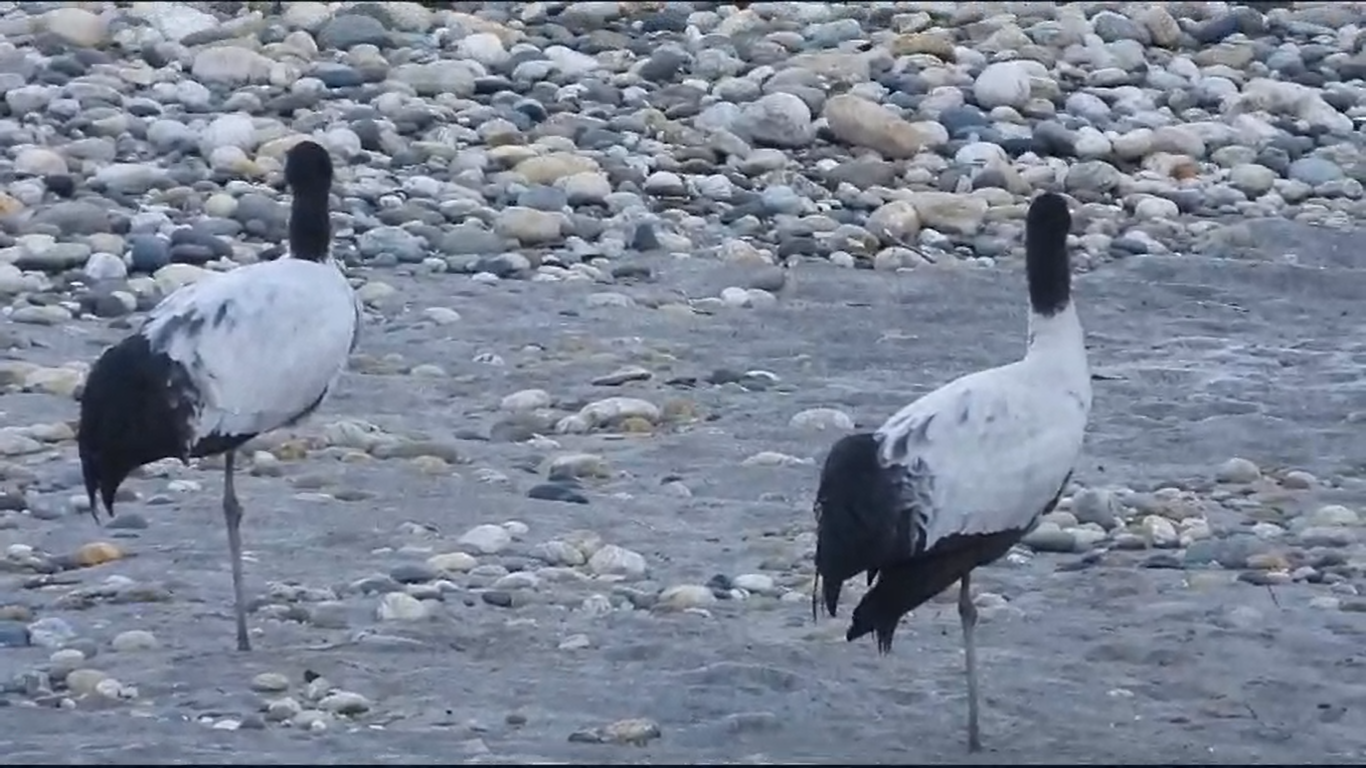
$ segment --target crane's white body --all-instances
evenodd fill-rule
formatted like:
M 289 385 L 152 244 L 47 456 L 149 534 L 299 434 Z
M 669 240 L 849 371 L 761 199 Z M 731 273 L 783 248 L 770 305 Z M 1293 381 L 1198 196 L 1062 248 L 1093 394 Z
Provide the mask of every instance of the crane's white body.
M 1080 454 L 1092 400 L 1091 382 L 1082 329 L 1073 304 L 1050 318 L 1031 314 L 1029 349 L 1021 360 L 961 377 L 911 403 L 889 418 L 876 432 L 879 463 L 898 474 L 903 494 L 915 496 L 903 500 L 915 515 L 913 551 L 925 551 L 953 534 L 980 534 L 1027 529 L 1058 495 Z
M 140 332 L 150 341 L 153 349 L 183 366 L 195 391 L 197 406 L 191 429 L 194 441 L 213 435 L 253 435 L 283 426 L 308 413 L 326 394 L 344 368 L 357 339 L 361 309 L 347 279 L 330 259 L 320 262 L 285 258 L 246 266 L 182 287 L 154 308 Z

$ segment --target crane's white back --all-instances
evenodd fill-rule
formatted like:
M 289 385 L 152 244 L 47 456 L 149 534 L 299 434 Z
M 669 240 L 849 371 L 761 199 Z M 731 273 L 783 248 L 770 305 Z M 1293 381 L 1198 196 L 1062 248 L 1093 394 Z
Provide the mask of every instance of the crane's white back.
M 140 332 L 156 349 L 184 366 L 199 393 L 200 409 L 193 428 L 196 440 L 209 435 L 250 435 L 280 427 L 308 411 L 324 396 L 344 368 L 359 331 L 360 307 L 346 278 L 333 263 L 286 258 L 239 268 L 180 289 L 157 306 Z
M 1080 455 L 1092 401 L 1091 384 L 1080 325 L 1071 305 L 1055 317 L 1038 319 L 1028 354 L 1019 361 L 963 376 L 913 402 L 888 419 L 878 430 L 879 458 L 885 467 L 902 469 L 907 493 L 914 493 L 923 550 L 948 535 L 992 532 L 1027 528 L 1060 491 Z

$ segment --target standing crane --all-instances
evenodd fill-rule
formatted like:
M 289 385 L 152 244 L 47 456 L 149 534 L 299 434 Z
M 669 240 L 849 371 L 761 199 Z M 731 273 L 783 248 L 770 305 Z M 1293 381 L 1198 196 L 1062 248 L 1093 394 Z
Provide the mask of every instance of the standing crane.
M 865 572 L 870 588 L 855 608 L 846 636 L 849 642 L 873 632 L 879 653 L 889 653 L 899 619 L 956 582 L 964 643 L 968 701 L 968 744 L 971 751 L 980 750 L 975 630 L 977 615 L 970 588 L 972 570 L 1001 558 L 1041 517 L 1055 507 L 1079 457 L 1092 401 L 1091 382 L 1082 328 L 1071 295 L 1070 262 L 1065 243 L 1072 220 L 1064 197 L 1046 192 L 1031 202 L 1025 222 L 1026 268 L 1030 308 L 1027 351 L 1021 360 L 958 378 L 901 409 L 874 432 L 847 435 L 833 445 L 823 465 L 814 510 L 817 523 L 816 580 L 811 600 L 814 616 L 821 587 L 827 612 L 835 616 L 843 581 Z
M 223 507 L 230 549 L 238 650 L 249 651 L 239 528 L 243 512 L 234 487 L 235 450 L 256 435 L 299 422 L 319 407 L 347 363 L 360 329 L 360 308 L 349 282 L 330 256 L 329 199 L 334 169 L 327 150 L 307 139 L 287 151 L 284 174 L 293 196 L 289 221 L 290 257 L 244 266 L 177 289 L 153 309 L 141 329 L 104 351 L 89 372 L 81 399 L 77 440 L 83 476 L 92 514 L 98 523 L 97 495 L 111 518 L 117 489 L 135 468 L 163 458 L 189 459 L 220 454 L 225 456 Z

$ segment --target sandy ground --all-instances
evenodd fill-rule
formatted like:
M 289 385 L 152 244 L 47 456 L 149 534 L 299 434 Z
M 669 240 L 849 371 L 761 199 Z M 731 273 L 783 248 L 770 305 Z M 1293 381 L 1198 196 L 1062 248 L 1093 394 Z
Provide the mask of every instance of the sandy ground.
M 6 763 L 668 762 L 955 763 L 1316 763 L 1366 759 L 1366 613 L 1310 607 L 1325 585 L 1263 587 L 1174 568 L 1139 568 L 1152 552 L 1112 552 L 1085 569 L 1076 554 L 1017 557 L 981 570 L 976 588 L 1004 595 L 1012 607 L 989 614 L 979 634 L 984 676 L 984 755 L 966 755 L 960 633 L 952 603 L 934 603 L 903 623 L 893 655 L 878 659 L 870 642 L 844 643 L 846 615 L 813 623 L 805 601 L 721 601 L 698 612 L 564 610 L 545 595 L 609 590 L 551 583 L 503 608 L 454 592 L 428 622 L 378 622 L 374 594 L 343 597 L 353 610 L 345 628 L 253 617 L 257 649 L 246 656 L 232 650 L 230 588 L 215 469 L 183 469 L 204 487 L 157 504 L 126 503 L 151 523 L 116 540 L 137 557 L 67 574 L 87 586 L 115 574 L 164 585 L 174 599 L 155 603 L 100 602 L 82 611 L 54 604 L 67 587 L 21 591 L 22 577 L 0 573 L 0 602 L 23 602 L 105 646 L 120 630 L 151 629 L 162 647 L 137 653 L 103 652 L 89 663 L 139 690 L 136 700 L 99 707 L 35 707 L 16 694 L 0 712 L 0 752 Z M 513 562 L 519 548 L 584 528 L 648 558 L 651 582 L 663 586 L 762 570 L 790 577 L 811 572 L 799 538 L 810 529 L 817 465 L 743 466 L 742 460 L 764 450 L 820 461 L 834 434 L 799 431 L 788 420 L 805 407 L 839 406 L 867 427 L 952 376 L 1014 358 L 1023 348 L 1023 277 L 1016 269 L 875 273 L 805 263 L 778 307 L 682 318 L 641 307 L 592 307 L 585 297 L 603 286 L 525 282 L 479 285 L 462 276 L 367 275 L 394 284 L 408 303 L 366 330 L 361 351 L 443 366 L 449 378 L 350 373 L 303 434 L 343 418 L 363 418 L 391 432 L 454 441 L 464 458 L 451 475 L 431 476 L 400 460 L 347 464 L 325 457 L 287 463 L 283 477 L 243 477 L 248 583 L 256 595 L 274 582 L 337 586 L 446 550 L 470 526 L 520 519 L 531 532 L 509 552 L 480 562 Z M 1362 237 L 1266 221 L 1254 229 L 1261 250 L 1122 261 L 1079 277 L 1075 286 L 1095 369 L 1123 379 L 1097 383 L 1090 439 L 1076 477 L 1082 484 L 1205 487 L 1220 461 L 1242 455 L 1268 468 L 1303 468 L 1340 486 L 1294 502 L 1362 505 L 1366 439 L 1347 415 L 1366 409 Z M 467 437 L 491 431 L 503 395 L 534 386 L 566 404 L 617 395 L 693 401 L 708 420 L 648 436 L 559 435 L 560 449 Z M 219 731 L 205 724 L 245 716 L 259 708 L 251 677 L 268 670 L 301 682 L 308 670 L 373 701 L 369 714 L 314 734 L 279 725 Z M 586 485 L 589 505 L 527 499 L 544 456 L 569 450 L 603 454 L 616 476 Z M 745 279 L 738 267 L 647 258 L 656 280 L 610 288 L 643 299 L 679 291 L 704 296 Z M 43 363 L 91 358 L 119 333 L 96 323 L 21 331 L 46 346 L 15 353 Z M 57 553 L 108 535 L 81 512 L 48 521 L 27 517 L 0 537 Z M 653 719 L 663 735 L 642 746 L 579 743 L 570 734 L 626 718 Z M 75 403 L 18 393 L 0 398 L 6 417 L 17 423 L 74 418 Z M 37 470 L 53 500 L 67 499 L 79 484 L 73 447 Z M 763 392 L 704 383 L 715 368 L 771 370 L 781 382 Z M 45 664 L 50 648 L 0 649 L 0 681 Z M 351 502 L 299 500 L 301 475 L 367 493 Z M 655 378 L 611 388 L 589 383 L 627 363 L 648 367 Z M 455 307 L 464 320 L 448 327 L 418 322 L 426 306 Z M 165 491 L 165 478 L 130 482 L 145 498 Z M 511 484 L 481 482 L 481 467 L 509 475 Z M 589 648 L 561 649 L 563 639 L 584 633 Z M 685 499 L 666 489 L 672 476 L 693 492 Z M 504 366 L 472 362 L 482 352 L 502 356 Z M 667 383 L 679 376 L 700 376 L 700 387 Z M 1243 525 L 1223 508 L 1220 526 Z

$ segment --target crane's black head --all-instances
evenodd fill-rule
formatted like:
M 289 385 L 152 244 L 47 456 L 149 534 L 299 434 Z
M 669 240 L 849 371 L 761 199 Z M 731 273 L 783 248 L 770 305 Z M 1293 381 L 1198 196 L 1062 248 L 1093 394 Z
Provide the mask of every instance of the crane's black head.
M 1030 301 L 1033 312 L 1044 317 L 1052 316 L 1066 308 L 1070 301 L 1070 260 L 1066 245 L 1066 240 L 1072 221 L 1066 198 L 1052 192 L 1045 192 L 1033 200 L 1028 210 L 1025 229 L 1026 269 Z
M 333 180 L 333 165 L 328 151 L 314 141 L 304 140 L 292 147 L 286 154 L 284 177 L 293 194 L 289 226 L 289 236 L 291 256 L 298 259 L 319 260 L 326 258 L 330 244 L 329 196 Z
M 286 152 L 284 174 L 286 183 L 296 195 L 305 194 L 325 194 L 330 191 L 333 180 L 333 165 L 329 152 L 320 145 L 310 140 L 304 140 L 295 145 Z

